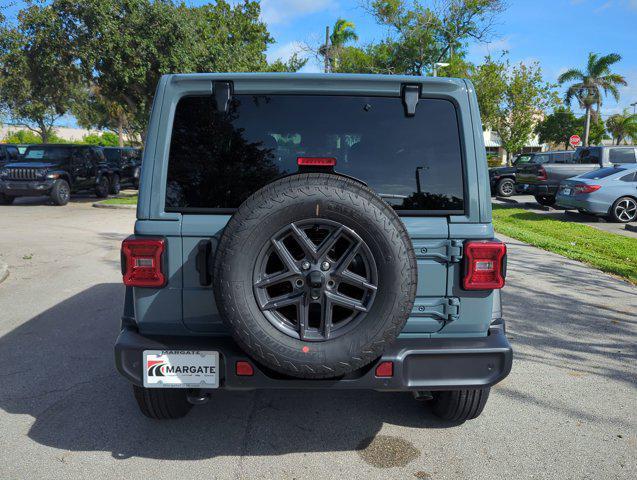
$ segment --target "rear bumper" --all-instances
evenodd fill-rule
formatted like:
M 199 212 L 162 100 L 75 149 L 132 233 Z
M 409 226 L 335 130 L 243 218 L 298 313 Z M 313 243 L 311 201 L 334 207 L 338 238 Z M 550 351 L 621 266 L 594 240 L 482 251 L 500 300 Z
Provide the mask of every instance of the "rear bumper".
M 556 198 L 556 204 L 563 208 L 580 210 L 594 214 L 603 215 L 608 214 L 610 206 L 607 202 L 599 202 L 592 199 L 587 195 L 569 196 L 558 194 Z
M 558 187 L 557 185 L 543 185 L 529 184 L 525 184 L 524 192 L 529 195 L 554 195 L 557 193 Z
M 0 182 L 0 193 L 10 196 L 34 196 L 47 195 L 50 191 L 53 185 L 53 180 L 46 180 L 18 181 L 4 180 Z
M 333 389 L 368 389 L 385 391 L 440 390 L 486 387 L 497 383 L 509 374 L 512 364 L 512 350 L 504 332 L 504 324 L 493 325 L 486 337 L 449 339 L 411 338 L 400 338 L 394 342 L 382 357 L 372 364 L 345 377 L 326 380 L 306 380 L 286 377 L 270 371 L 250 359 L 235 343 L 230 337 L 172 337 L 156 338 L 144 337 L 131 328 L 124 328 L 119 335 L 115 347 L 115 361 L 117 369 L 128 381 L 139 386 L 143 385 L 143 350 L 211 350 L 220 352 L 220 388 L 235 390 L 304 388 Z M 375 376 L 375 365 L 385 361 L 392 361 L 394 365 L 393 378 L 379 378 Z M 248 377 L 235 375 L 234 365 L 239 360 L 252 362 L 255 376 Z

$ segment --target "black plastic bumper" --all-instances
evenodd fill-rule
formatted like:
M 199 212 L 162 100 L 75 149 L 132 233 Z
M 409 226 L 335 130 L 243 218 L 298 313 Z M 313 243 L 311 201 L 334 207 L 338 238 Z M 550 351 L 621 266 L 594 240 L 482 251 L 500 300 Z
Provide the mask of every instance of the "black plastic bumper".
M 492 326 L 487 337 L 446 339 L 400 338 L 393 343 L 385 354 L 374 363 L 345 377 L 326 380 L 306 380 L 286 377 L 271 371 L 254 362 L 240 349 L 230 337 L 182 337 L 154 338 L 144 337 L 131 328 L 124 328 L 118 337 L 115 347 L 115 361 L 118 371 L 129 381 L 139 386 L 143 386 L 142 369 L 142 355 L 144 350 L 211 350 L 220 352 L 220 388 L 237 390 L 298 388 L 341 389 L 367 389 L 391 391 L 422 390 L 448 390 L 491 386 L 506 377 L 510 373 L 512 362 L 512 350 L 504 332 L 504 325 Z M 382 361 L 393 361 L 393 376 L 389 378 L 379 378 L 375 376 L 375 366 Z M 249 377 L 235 375 L 234 366 L 238 360 L 251 362 L 254 367 L 254 375 Z
M 537 185 L 533 184 L 526 184 L 526 188 L 524 193 L 531 195 L 555 195 L 558 189 L 558 185 L 545 185 L 541 184 Z
M 53 185 L 53 180 L 44 180 L 16 181 L 6 180 L 4 181 L 0 181 L 0 193 L 10 196 L 33 196 L 48 195 Z

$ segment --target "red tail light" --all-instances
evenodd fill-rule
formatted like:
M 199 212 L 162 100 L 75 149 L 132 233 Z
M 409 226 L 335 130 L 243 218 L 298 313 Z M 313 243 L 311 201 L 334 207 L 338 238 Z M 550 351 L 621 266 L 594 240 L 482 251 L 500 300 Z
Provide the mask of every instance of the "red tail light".
M 393 362 L 389 361 L 384 361 L 377 366 L 375 370 L 375 377 L 388 378 L 393 376 Z
M 165 286 L 166 278 L 162 269 L 162 257 L 165 250 L 165 240 L 153 238 L 130 238 L 123 241 L 121 250 L 122 254 L 122 265 L 123 281 L 126 286 L 141 287 L 152 287 L 156 288 Z
M 573 193 L 576 194 L 586 194 L 594 192 L 600 189 L 602 185 L 592 185 L 583 184 L 579 185 L 576 185 L 573 189 Z
M 336 165 L 336 158 L 330 157 L 297 157 L 297 165 L 300 166 L 328 167 L 332 167 Z
M 465 272 L 463 282 L 463 288 L 466 290 L 484 290 L 499 289 L 503 287 L 505 283 L 505 275 L 506 245 L 501 242 L 467 242 L 464 247 L 465 261 Z
M 253 376 L 254 374 L 254 370 L 252 366 L 249 362 L 245 361 L 237 361 L 235 365 L 235 374 L 238 376 Z
M 548 179 L 548 176 L 546 171 L 541 165 L 538 170 L 537 179 L 543 181 Z

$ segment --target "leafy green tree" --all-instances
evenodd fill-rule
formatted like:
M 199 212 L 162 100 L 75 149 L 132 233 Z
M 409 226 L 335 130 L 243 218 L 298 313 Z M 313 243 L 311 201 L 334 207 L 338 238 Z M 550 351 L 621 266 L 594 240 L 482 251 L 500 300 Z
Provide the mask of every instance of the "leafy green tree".
M 555 145 L 564 145 L 565 150 L 569 148 L 569 140 L 571 136 L 580 132 L 581 121 L 574 114 L 571 110 L 564 107 L 558 107 L 535 126 L 535 132 L 539 137 L 540 143 L 549 143 Z
M 606 132 L 606 128 L 605 123 L 601 117 L 601 115 L 597 115 L 595 119 L 591 117 L 589 124 L 589 141 L 590 145 L 597 145 L 601 144 L 603 140 L 609 138 Z M 587 119 L 586 115 L 579 118 L 579 128 L 576 133 L 583 138 L 586 129 Z
M 124 146 L 119 144 L 119 139 L 118 135 L 112 132 L 104 132 L 101 134 L 93 134 L 85 135 L 82 139 L 81 143 L 84 144 L 99 146 L 109 146 L 113 147 L 120 146 Z
M 20 129 L 22 130 L 9 131 L 3 141 L 4 143 L 23 144 L 36 144 L 43 143 L 41 136 L 30 130 Z M 47 143 L 67 143 L 68 141 L 59 137 L 54 131 L 50 131 L 47 139 Z
M 325 68 L 325 72 L 338 70 L 339 59 L 340 53 L 347 43 L 358 41 L 358 36 L 355 30 L 355 23 L 339 17 L 332 28 L 328 43 L 324 44 L 319 47 L 319 55 L 324 58 Z
M 637 137 L 637 114 L 631 114 L 628 110 L 624 110 L 623 113 L 611 115 L 606 122 L 606 127 L 609 133 L 611 134 L 617 145 L 628 138 L 632 139 L 634 141 Z
M 57 13 L 50 5 L 30 4 L 20 11 L 15 25 L 9 25 L 5 20 L 0 27 L 0 105 L 11 119 L 12 123 L 22 125 L 37 134 L 43 143 L 50 141 L 55 121 L 68 112 L 76 99 L 81 87 L 81 73 L 72 55 L 73 49 L 70 40 L 64 32 L 62 20 Z
M 512 66 L 505 60 L 497 60 L 487 57 L 484 64 L 477 67 L 472 77 L 484 117 L 483 124 L 496 132 L 500 138 L 502 146 L 507 152 L 508 158 L 522 149 L 534 132 L 534 126 L 542 112 L 553 106 L 557 100 L 552 86 L 543 80 L 541 70 L 537 62 L 527 66 L 523 63 Z
M 295 57 L 288 63 L 279 61 L 269 66 L 264 52 L 272 41 L 265 24 L 259 19 L 260 7 L 257 1 L 248 0 L 232 5 L 224 0 L 198 7 L 191 7 L 173 0 L 52 0 L 51 4 L 63 20 L 67 36 L 72 43 L 77 60 L 91 88 L 99 92 L 100 97 L 108 100 L 108 104 L 102 101 L 94 102 L 98 111 L 94 118 L 103 118 L 104 110 L 112 120 L 99 123 L 126 124 L 143 138 L 156 86 L 161 75 L 168 73 L 283 70 L 297 68 L 300 62 Z
M 611 71 L 611 66 L 620 61 L 622 57 L 616 53 L 600 56 L 594 53 L 589 53 L 588 61 L 585 70 L 573 68 L 563 73 L 558 79 L 560 84 L 574 82 L 568 88 L 565 95 L 565 104 L 570 105 L 573 99 L 577 99 L 579 106 L 586 111 L 586 124 L 584 132 L 584 145 L 588 147 L 591 122 L 591 116 L 593 112 L 593 107 L 596 106 L 596 115 L 602 104 L 602 96 L 610 94 L 618 101 L 619 95 L 618 85 L 628 85 L 624 77 Z
M 394 73 L 421 75 L 432 71 L 434 64 L 438 62 L 448 62 L 461 52 L 467 41 L 488 41 L 491 37 L 495 20 L 505 7 L 503 0 L 443 0 L 430 6 L 425 6 L 420 1 L 392 0 L 368 0 L 365 5 L 379 23 L 390 29 L 390 37 L 383 42 L 392 50 L 392 69 Z

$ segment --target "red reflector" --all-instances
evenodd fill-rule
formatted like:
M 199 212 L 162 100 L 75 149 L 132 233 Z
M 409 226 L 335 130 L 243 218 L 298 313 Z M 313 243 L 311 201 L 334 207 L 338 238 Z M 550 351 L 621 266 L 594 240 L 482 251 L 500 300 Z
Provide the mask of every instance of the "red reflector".
M 237 376 L 253 376 L 254 374 L 254 370 L 252 366 L 249 362 L 245 361 L 237 361 L 235 365 L 235 372 Z
M 165 239 L 158 239 L 135 238 L 124 240 L 122 244 L 123 268 L 123 281 L 125 285 L 136 287 L 163 287 L 165 283 L 165 276 L 162 271 L 162 255 L 165 249 Z
M 504 273 L 504 264 L 506 253 L 506 244 L 499 242 L 467 242 L 464 247 L 465 259 L 465 273 L 463 281 L 463 288 L 466 290 L 482 290 L 499 289 L 503 287 L 505 282 Z
M 389 361 L 386 361 L 381 363 L 376 367 L 375 372 L 375 376 L 378 377 L 385 377 L 385 378 L 394 376 L 393 375 L 393 362 Z
M 573 192 L 575 194 L 585 194 L 594 192 L 600 189 L 602 185 L 591 185 L 581 184 L 583 185 L 578 185 L 574 187 Z
M 336 165 L 336 158 L 330 157 L 297 157 L 297 166 L 307 166 L 328 167 L 332 167 Z

